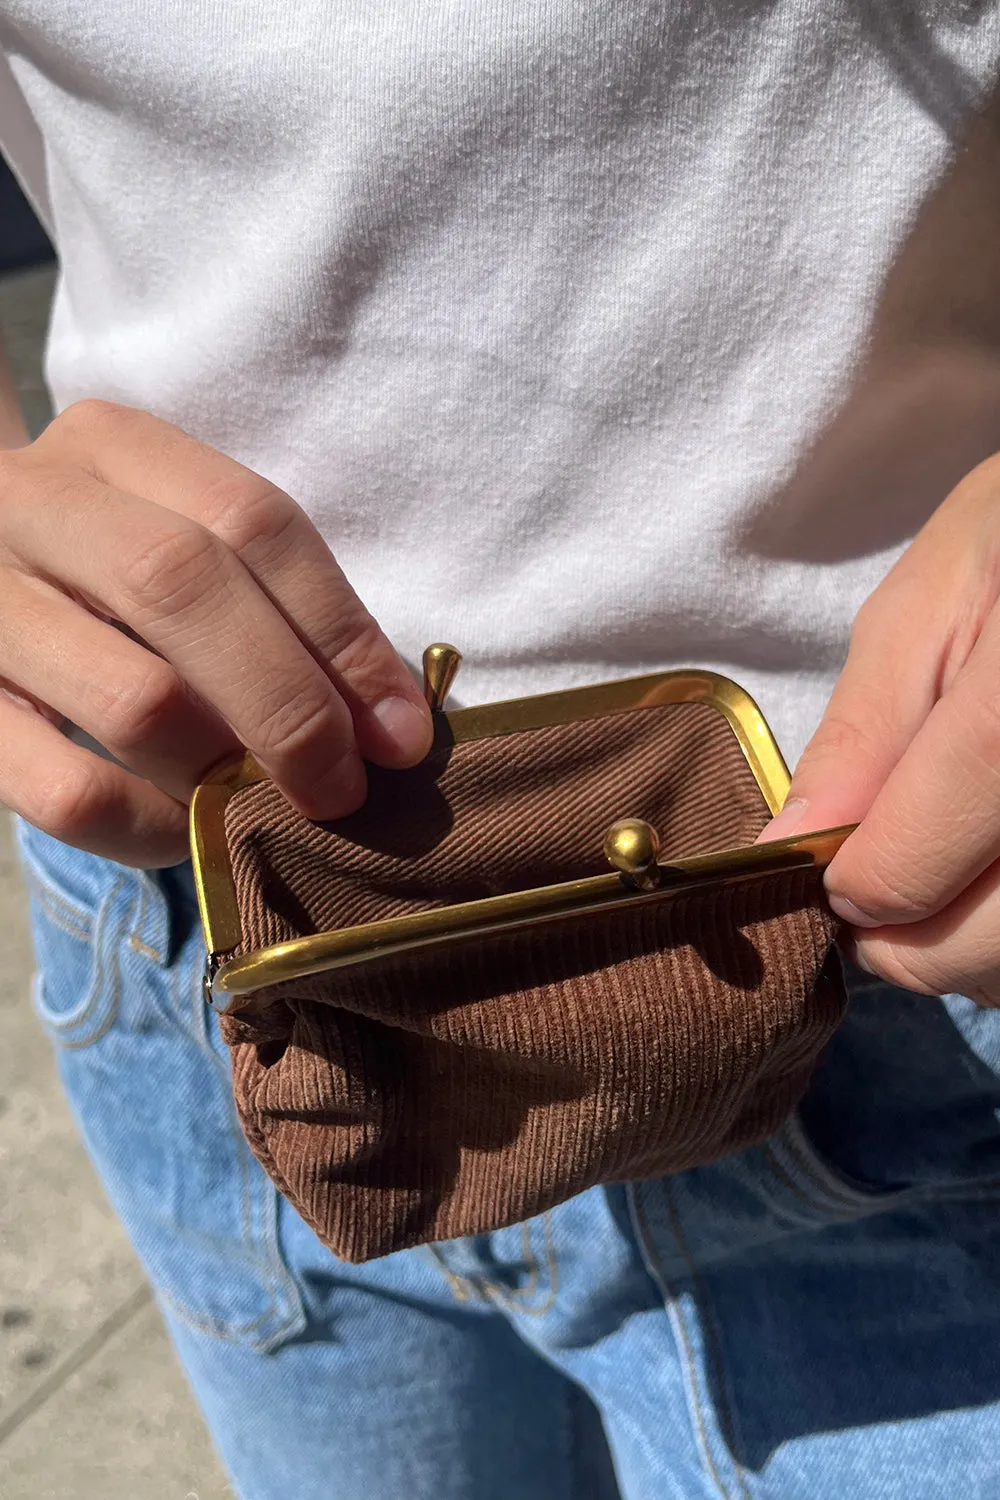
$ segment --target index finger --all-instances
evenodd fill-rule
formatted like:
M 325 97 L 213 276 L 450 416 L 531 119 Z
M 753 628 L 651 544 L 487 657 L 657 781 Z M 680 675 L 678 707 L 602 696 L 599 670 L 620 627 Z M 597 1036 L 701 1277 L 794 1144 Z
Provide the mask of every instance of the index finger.
M 267 479 L 173 425 L 140 410 L 89 400 L 61 415 L 60 450 L 112 488 L 140 495 L 207 528 L 233 551 L 332 682 L 349 709 L 361 753 L 386 767 L 413 764 L 427 752 L 431 738 L 430 716 L 418 684 L 350 584 L 320 533 L 294 500 Z
M 23 566 L 73 588 L 132 629 L 167 660 L 206 703 L 218 712 L 305 816 L 329 819 L 354 810 L 364 798 L 365 776 L 349 710 L 329 678 L 235 555 L 209 530 L 144 498 L 115 491 L 83 475 L 69 488 L 60 474 L 40 504 L 38 481 L 23 494 L 8 489 L 4 507 L 4 543 Z

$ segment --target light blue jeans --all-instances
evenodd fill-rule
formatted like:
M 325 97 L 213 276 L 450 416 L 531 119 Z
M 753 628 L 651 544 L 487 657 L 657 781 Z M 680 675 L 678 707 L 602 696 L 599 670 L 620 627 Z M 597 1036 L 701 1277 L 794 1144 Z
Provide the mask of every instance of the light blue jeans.
M 71 850 L 21 825 L 38 960 L 35 1004 L 56 1045 L 65 1086 L 93 1159 L 151 1277 L 171 1333 L 242 1500 L 849 1500 L 996 1500 L 1000 1491 L 1000 1017 L 955 996 L 938 1002 L 858 979 L 847 1021 L 820 1067 L 799 1116 L 764 1146 L 672 1179 L 592 1191 L 535 1221 L 497 1233 L 399 1254 L 359 1268 L 338 1263 L 271 1186 L 244 1144 L 231 1101 L 226 1052 L 200 994 L 201 949 L 188 867 L 146 876 Z

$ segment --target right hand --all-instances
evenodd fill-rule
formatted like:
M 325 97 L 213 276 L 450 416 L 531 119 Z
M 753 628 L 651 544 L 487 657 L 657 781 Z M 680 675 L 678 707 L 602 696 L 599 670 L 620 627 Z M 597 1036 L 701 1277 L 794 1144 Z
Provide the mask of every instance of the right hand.
M 98 401 L 84 401 L 64 411 L 33 444 L 0 453 L 0 801 L 60 840 L 131 866 L 156 869 L 187 857 L 187 802 L 208 768 L 246 746 L 298 810 L 313 819 L 332 819 L 356 810 L 366 795 L 362 756 L 389 768 L 415 764 L 431 746 L 431 719 L 417 684 L 347 581 L 320 535 L 294 501 L 260 476 L 150 414 Z M 120 767 L 71 742 L 57 727 L 68 718 L 123 762 Z

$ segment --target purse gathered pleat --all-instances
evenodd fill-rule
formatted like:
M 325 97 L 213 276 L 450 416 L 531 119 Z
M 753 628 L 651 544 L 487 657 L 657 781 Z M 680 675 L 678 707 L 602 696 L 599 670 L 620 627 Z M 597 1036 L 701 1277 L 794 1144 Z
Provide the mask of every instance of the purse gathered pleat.
M 403 953 L 261 988 L 248 1009 L 222 1017 L 240 1120 L 253 1150 L 280 1189 L 338 1257 L 359 1262 L 416 1244 L 487 1231 L 528 1218 L 596 1184 L 665 1175 L 711 1161 L 770 1135 L 798 1103 L 815 1060 L 843 1016 L 844 994 L 832 948 L 836 923 L 823 901 L 821 871 L 795 868 L 736 883 Z M 751 844 L 771 815 L 746 758 L 723 716 L 704 703 L 685 701 L 439 747 L 413 771 L 371 771 L 369 798 L 359 813 L 333 824 L 314 824 L 295 812 L 268 780 L 242 788 L 226 804 L 225 831 L 247 952 L 294 938 L 606 872 L 601 840 L 610 823 L 624 816 L 646 819 L 659 833 L 661 862 Z

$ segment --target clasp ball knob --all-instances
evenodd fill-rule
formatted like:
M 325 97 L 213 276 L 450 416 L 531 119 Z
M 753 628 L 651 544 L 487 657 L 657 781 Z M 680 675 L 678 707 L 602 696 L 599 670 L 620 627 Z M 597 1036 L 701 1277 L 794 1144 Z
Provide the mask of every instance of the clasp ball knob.
M 622 819 L 614 823 L 607 831 L 604 841 L 604 853 L 611 864 L 628 883 L 641 890 L 653 890 L 659 884 L 660 874 L 657 858 L 659 850 L 659 840 L 656 830 L 648 823 L 639 819 Z

